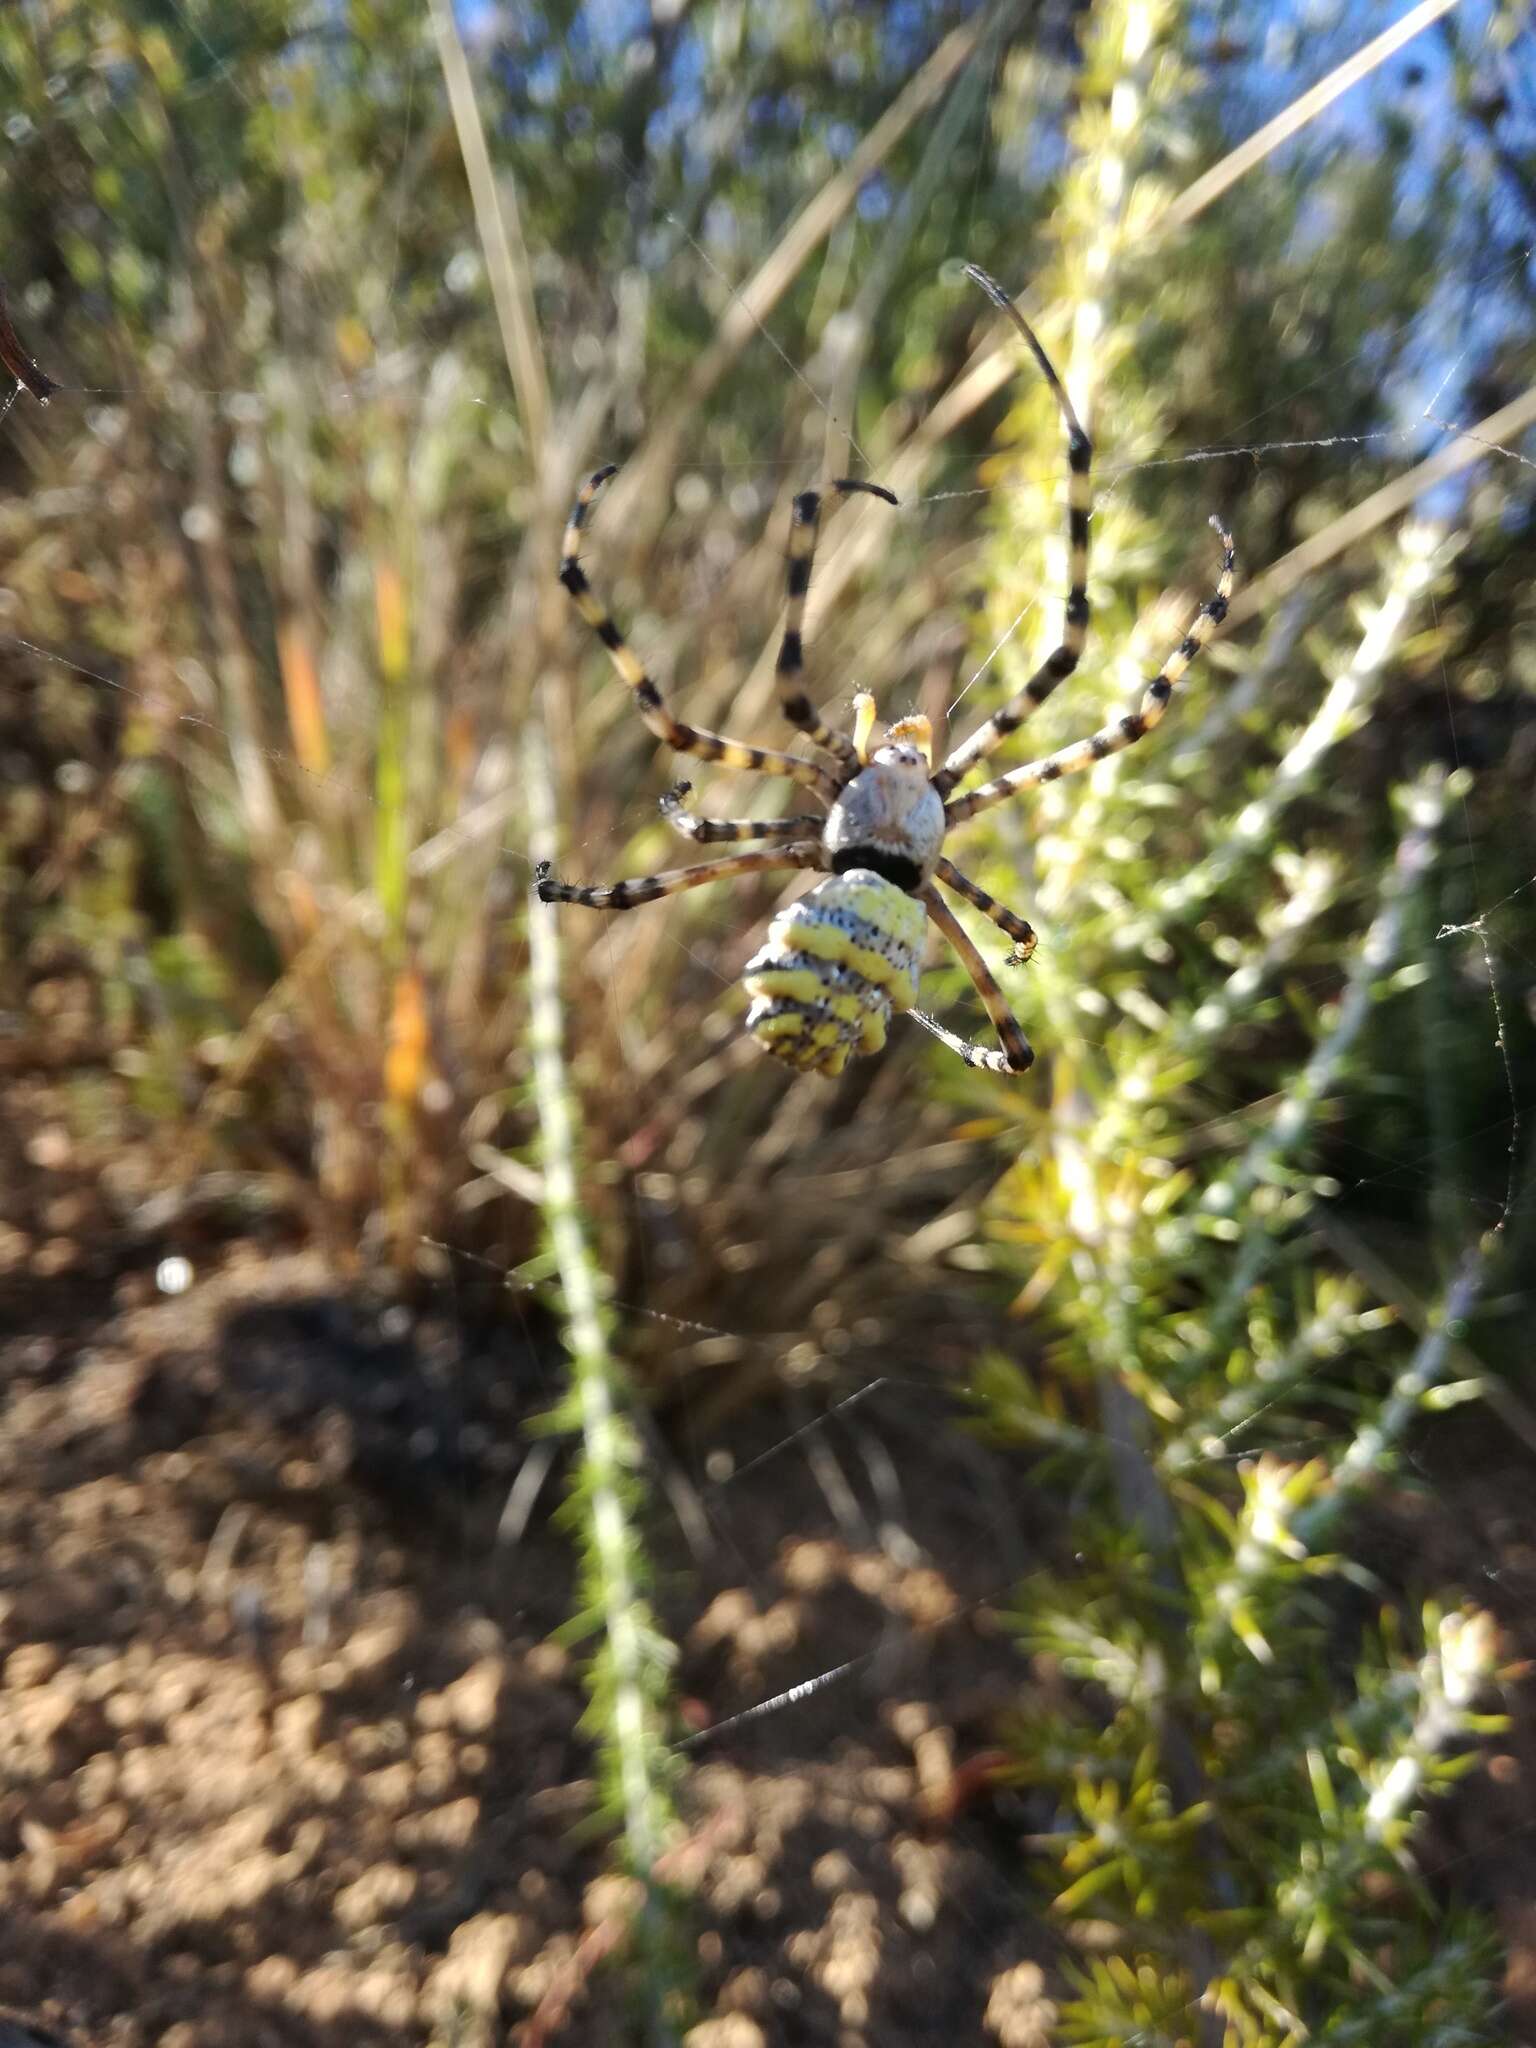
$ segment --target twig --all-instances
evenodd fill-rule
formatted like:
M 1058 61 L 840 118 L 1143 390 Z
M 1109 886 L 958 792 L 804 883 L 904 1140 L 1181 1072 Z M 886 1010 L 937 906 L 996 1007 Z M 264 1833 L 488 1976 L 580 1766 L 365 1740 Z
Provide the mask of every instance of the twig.
M 47 405 L 50 395 L 62 387 L 42 370 L 23 345 L 10 317 L 7 291 L 4 281 L 0 278 L 0 365 L 42 405 Z

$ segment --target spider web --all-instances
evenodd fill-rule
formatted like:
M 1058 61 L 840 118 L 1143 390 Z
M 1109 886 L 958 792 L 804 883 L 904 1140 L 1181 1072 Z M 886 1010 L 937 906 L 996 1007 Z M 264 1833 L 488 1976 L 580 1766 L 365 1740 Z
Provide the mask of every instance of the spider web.
M 1112 501 L 1114 492 L 1135 477 L 1177 466 L 1206 465 L 1244 456 L 1258 466 L 1267 458 L 1296 452 L 1371 448 L 1415 458 L 1433 441 L 1425 429 L 1462 438 L 1471 432 L 1465 421 L 1445 418 L 1441 401 L 1461 374 L 1470 350 L 1464 349 L 1441 368 L 1435 389 L 1417 413 L 1405 407 L 1401 424 L 1350 434 L 1245 438 L 1241 432 L 1265 419 L 1262 413 L 1238 423 L 1234 437 L 1219 444 L 1163 453 L 1135 462 L 1117 462 L 1112 452 L 1095 467 L 1096 515 Z M 1475 938 L 1483 965 L 1489 1004 L 1509 1095 L 1508 1184 L 1495 1227 L 1503 1227 L 1514 1207 L 1523 1113 L 1508 1047 L 1496 947 L 1488 921 L 1536 887 L 1536 874 L 1464 920 L 1442 926 L 1435 939 Z M 701 242 L 678 217 L 654 201 L 644 174 L 618 150 L 609 157 L 616 176 L 656 220 L 672 229 L 719 286 L 736 296 L 733 286 Z M 858 456 L 867 460 L 847 421 L 838 415 L 766 322 L 753 318 L 758 338 L 772 361 L 848 439 Z M 948 709 L 957 710 L 987 677 L 1001 654 L 1039 610 L 1055 605 L 1052 596 L 1031 596 L 955 692 Z M 15 634 L 5 634 L 6 643 L 78 677 L 84 684 L 147 702 L 147 696 L 120 679 Z M 202 89 L 211 94 L 226 90 L 251 106 L 234 57 L 222 57 L 203 33 L 192 9 L 177 5 L 177 18 L 214 62 Z M 623 1311 L 698 1333 L 755 1342 L 748 1334 L 672 1316 L 638 1302 L 619 1302 Z M 928 491 L 901 507 L 905 517 L 918 520 L 929 507 L 960 500 L 986 503 L 991 491 L 980 487 Z M 130 388 L 63 386 L 53 399 L 58 412 L 90 400 L 129 397 Z M 1492 265 L 1471 279 L 1469 293 L 1479 295 L 1509 280 L 1522 259 L 1517 257 Z M 266 748 L 266 759 L 309 782 L 328 787 L 336 778 L 317 775 L 287 749 Z M 1368 1187 L 1375 1179 L 1428 1167 L 1431 1154 L 1391 1164 L 1350 1184 L 1352 1190 Z M 1515 445 L 1478 441 L 1489 455 L 1529 468 L 1533 461 Z M 228 737 L 221 720 L 181 711 L 176 724 Z M 396 189 L 393 234 L 397 243 L 409 189 L 403 173 Z M 1461 800 L 1468 848 L 1475 862 L 1476 834 L 1470 799 Z M 254 392 L 220 387 L 204 394 L 224 401 L 257 400 Z M 695 949 L 682 948 L 724 986 L 732 980 Z M 1302 384 L 1266 410 L 1279 413 L 1304 397 L 1311 386 Z M 1455 755 L 1454 702 L 1447 682 L 1446 718 L 1450 751 Z M 838 1405 L 843 1408 L 893 1381 L 881 1376 Z M 791 466 L 787 463 L 743 463 L 738 467 L 753 474 Z M 29 403 L 19 384 L 0 410 L 2 420 L 17 402 Z M 451 858 L 454 832 L 443 834 L 442 857 Z M 400 146 L 402 163 L 409 157 L 410 124 Z M 1337 364 L 1318 371 L 1317 384 L 1337 373 Z M 514 864 L 526 859 L 514 846 L 505 853 Z M 428 860 L 437 848 L 431 843 L 417 851 Z M 784 1441 L 792 1445 L 804 1433 L 798 1431 Z M 988 57 L 995 72 L 996 44 Z M 1036 480 L 1056 481 L 1055 471 Z M 1432 317 L 1435 307 L 1414 319 Z
M 732 1528 L 732 1502 L 747 1484 L 794 1464 L 809 1474 L 831 1526 L 849 1542 L 881 1548 L 909 1566 L 922 1558 L 900 1476 L 900 1410 L 932 1399 L 932 1382 L 901 1371 L 881 1371 L 829 1399 L 783 1395 L 788 1413 L 734 1454 L 699 1442 L 682 1477 L 680 1514 L 742 1560 L 760 1605 L 772 1604 L 773 1579 Z M 1118 462 L 1113 449 L 1100 450 L 1095 475 L 1097 517 L 1135 482 L 1171 468 L 1249 462 L 1256 473 L 1288 454 L 1369 449 L 1401 459 L 1404 474 L 1469 427 L 1452 397 L 1469 356 L 1428 345 L 1422 388 L 1400 392 L 1396 423 L 1355 434 L 1296 435 L 1287 424 L 1309 389 L 1305 382 L 1253 417 L 1237 422 L 1221 445 L 1168 448 L 1144 460 Z M 1476 792 L 1457 797 L 1473 914 L 1441 925 L 1409 965 L 1422 965 L 1437 949 L 1460 945 L 1482 984 L 1468 997 L 1486 1006 L 1508 1111 L 1487 1135 L 1507 1159 L 1503 1193 L 1492 1214 L 1481 1194 L 1463 1197 L 1469 1229 L 1502 1232 L 1531 1204 L 1519 1181 L 1535 1104 L 1523 1090 L 1512 1044 L 1511 967 L 1536 968 L 1528 950 L 1517 942 L 1518 921 L 1536 900 L 1536 873 L 1509 890 L 1485 890 L 1480 874 Z M 688 1754 L 727 1752 L 735 1739 L 835 1694 L 834 1727 L 846 1734 L 874 1721 L 890 1695 L 889 1642 L 879 1633 L 848 1656 L 814 1668 L 691 1736 L 679 1746 Z M 620 1290 L 614 1305 L 623 1315 L 680 1335 L 720 1341 L 783 1368 L 798 1344 L 817 1341 L 809 1328 L 792 1338 L 668 1313 L 646 1302 L 642 1287 Z M 951 713 L 972 706 L 1006 649 L 1056 610 L 1060 599 L 1049 592 L 1028 598 L 958 681 L 948 704 Z M 802 393 L 862 457 L 852 430 L 777 334 L 771 317 L 756 324 L 760 370 Z M 1440 1188 L 1437 1146 L 1407 1158 L 1370 1158 L 1341 1188 L 1351 1198 L 1382 1186 Z M 655 203 L 645 179 L 622 156 L 614 166 L 626 198 L 652 225 L 670 227 L 721 287 L 731 288 L 699 238 Z M 78 679 L 82 686 L 151 703 L 148 695 L 89 662 L 73 660 L 8 630 L 0 642 Z M 63 386 L 50 402 L 49 432 L 72 431 L 89 406 L 130 396 L 126 391 Z M 984 506 L 990 494 L 980 487 L 935 489 L 904 504 L 898 518 L 917 524 L 958 501 Z M 51 360 L 48 332 L 28 315 L 22 280 L 12 278 L 13 309 L 24 338 L 47 369 Z M 1008 1598 L 1029 1570 L 1014 1561 L 965 1607 L 972 1614 Z M 207 44 L 214 66 L 204 89 L 248 98 L 235 65 Z M 667 940 L 724 989 L 733 979 L 703 947 L 673 935 Z M 997 1509 L 991 1529 L 1000 1559 L 1028 1550 L 1017 1526 L 1004 1526 L 1012 1510 Z M 415 852 L 419 864 L 451 860 L 465 832 L 462 822 Z M 279 770 L 326 788 L 338 778 L 317 775 L 287 749 L 262 750 Z M 1523 448 L 1513 441 L 1479 444 L 1486 464 L 1533 467 Z M 1446 759 L 1460 761 L 1455 692 L 1448 674 L 1444 682 Z M 1510 280 L 1513 258 L 1474 273 L 1470 292 L 1492 294 Z M 1242 1443 L 1219 1455 L 1250 1455 L 1262 1447 L 1262 1411 L 1244 1420 Z M 216 717 L 178 711 L 176 724 L 236 740 Z M 548 1279 L 503 1275 L 510 1297 L 548 1294 Z M 590 961 L 615 992 L 617 981 L 601 934 L 592 941 Z M 515 1499 L 516 1534 L 526 1527 L 539 1487 L 532 1483 Z M 595 835 L 572 847 L 600 868 L 610 849 Z M 777 484 L 782 464 L 743 463 L 739 474 Z M 402 167 L 391 230 L 397 241 L 410 190 Z M 191 6 L 175 9 L 188 34 L 206 43 Z M 255 398 L 253 393 L 222 389 L 203 394 L 226 405 Z M 435 1247 L 466 1267 L 486 1263 L 442 1245 Z M 1445 308 L 1431 305 L 1423 316 L 1427 329 L 1446 319 Z M 526 856 L 509 845 L 506 861 L 527 869 Z M 1064 476 L 1064 463 L 1036 480 L 1051 485 Z M 19 390 L 0 416 L 32 401 Z M 1287 1439 L 1286 1455 L 1303 1455 L 1310 1446 Z M 410 128 L 401 141 L 401 166 L 409 162 Z M 1334 361 L 1316 372 L 1319 382 L 1339 372 Z M 355 802 L 372 802 L 348 783 L 344 792 Z M 1516 1408 L 1515 1427 L 1529 1426 Z
M 1161 470 L 1247 459 L 1258 468 L 1268 458 L 1305 451 L 1373 449 L 1402 456 L 1410 468 L 1442 434 L 1475 442 L 1489 457 L 1528 468 L 1536 465 L 1517 445 L 1480 440 L 1465 421 L 1444 416 L 1445 391 L 1459 378 L 1471 350 L 1463 350 L 1441 368 L 1434 391 L 1416 412 L 1405 402 L 1400 424 L 1348 434 L 1246 438 L 1242 431 L 1263 421 L 1263 413 L 1241 421 L 1230 440 L 1123 462 L 1102 451 L 1094 473 L 1096 518 L 1130 480 Z M 1511 939 L 1493 936 L 1489 921 L 1536 889 L 1536 874 L 1462 920 L 1441 926 L 1435 942 L 1475 938 L 1509 1099 L 1508 1184 L 1495 1224 L 1501 1229 L 1514 1209 L 1523 1114 L 1507 1039 L 1498 958 L 1501 950 L 1515 951 Z M 986 682 L 999 658 L 1031 621 L 1057 606 L 1053 594 L 1030 596 L 954 692 L 947 709 L 956 711 Z M 677 217 L 654 202 L 644 175 L 620 151 L 612 157 L 616 178 L 678 236 L 716 282 L 735 297 L 735 289 L 701 242 Z M 771 365 L 797 385 L 862 458 L 867 460 L 846 419 L 840 417 L 766 322 L 754 318 L 755 331 Z M 7 631 L 3 643 L 79 679 L 82 684 L 148 704 L 150 696 L 111 674 Z M 176 5 L 176 17 L 215 63 L 203 90 L 228 91 L 251 105 L 234 57 L 224 58 L 204 35 L 192 8 Z M 900 516 L 917 522 L 934 506 L 961 501 L 985 504 L 993 493 L 985 486 L 927 491 L 902 505 Z M 51 401 L 56 415 L 92 401 L 130 397 L 131 387 L 60 385 Z M 753 1341 L 748 1334 L 666 1314 L 637 1302 L 619 1302 L 623 1311 L 700 1333 Z M 261 753 L 280 770 L 321 788 L 339 785 L 339 776 L 316 774 L 289 749 L 266 747 Z M 420 871 L 451 856 L 465 834 L 462 822 L 417 849 Z M 1523 259 L 1515 256 L 1489 266 L 1469 281 L 1472 295 L 1495 290 L 1513 276 Z M 1387 1164 L 1349 1184 L 1352 1192 L 1384 1177 L 1429 1168 L 1431 1153 Z M 232 738 L 221 719 L 181 710 L 176 725 Z M 1463 831 L 1474 868 L 1473 895 L 1481 893 L 1475 874 L 1477 835 L 1472 799 L 1462 798 Z M 257 393 L 236 388 L 210 387 L 203 395 L 226 402 L 259 402 Z M 673 941 L 725 987 L 733 980 L 698 950 Z M 1457 759 L 1454 701 L 1448 680 L 1445 691 L 1448 753 Z M 737 464 L 748 474 L 763 474 L 800 466 L 783 461 Z M 1305 382 L 1265 410 L 1280 413 L 1307 395 Z M 0 408 L 0 421 L 18 404 L 31 403 L 19 382 Z M 403 174 L 396 191 L 395 238 L 409 194 Z M 47 362 L 47 335 L 27 321 L 30 337 Z M 529 865 L 519 848 L 507 846 L 504 855 L 513 864 Z M 578 850 L 602 856 L 601 841 L 579 841 Z M 1032 480 L 1047 484 L 1060 480 L 1055 467 Z M 1318 371 L 1316 384 L 1337 373 L 1338 364 Z M 401 145 L 402 162 L 409 154 L 409 127 Z M 348 782 L 348 796 L 372 801 Z M 882 1377 L 850 1399 L 890 1382 Z M 1438 310 L 1432 306 L 1413 318 L 1429 320 Z M 725 465 L 701 463 L 696 466 L 722 473 Z

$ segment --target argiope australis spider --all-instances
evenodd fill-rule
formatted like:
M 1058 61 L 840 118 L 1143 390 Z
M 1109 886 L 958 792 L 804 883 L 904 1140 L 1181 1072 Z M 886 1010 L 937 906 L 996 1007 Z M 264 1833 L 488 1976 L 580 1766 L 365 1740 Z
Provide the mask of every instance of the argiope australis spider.
M 1137 742 L 1161 720 L 1176 684 L 1226 615 L 1236 567 L 1232 536 L 1213 518 L 1224 551 L 1216 590 L 1133 710 L 1087 737 L 958 796 L 953 791 L 1076 669 L 1086 640 L 1091 444 L 1042 345 L 1002 289 L 975 265 L 966 271 L 1020 332 L 1056 399 L 1067 432 L 1069 587 L 1060 642 L 1020 690 L 933 770 L 931 723 L 921 715 L 895 721 L 873 751 L 874 700 L 858 695 L 852 738 L 822 723 L 804 690 L 802 625 L 820 517 L 820 494 L 809 490 L 795 498 L 788 552 L 786 626 L 777 663 L 781 711 L 834 765 L 744 744 L 679 722 L 586 579 L 577 554 L 592 502 L 615 468 L 601 468 L 582 486 L 565 533 L 559 579 L 605 646 L 652 733 L 675 749 L 732 767 L 785 776 L 818 795 L 828 811 L 767 821 L 699 818 L 685 809 L 686 782 L 661 800 L 668 822 L 697 844 L 773 840 L 774 847 L 598 887 L 561 883 L 541 863 L 535 882 L 540 900 L 622 911 L 711 881 L 777 869 L 806 868 L 829 877 L 773 918 L 765 946 L 747 965 L 748 1029 L 764 1047 L 796 1067 L 836 1075 L 849 1058 L 881 1047 L 892 1009 L 913 1010 L 926 922 L 933 922 L 964 963 L 1001 1041 L 1001 1052 L 966 1041 L 915 1009 L 914 1018 L 971 1065 L 1016 1075 L 1033 1063 L 1033 1051 L 984 959 L 937 890 L 940 882 L 978 909 L 1014 941 L 1009 964 L 1027 962 L 1037 943 L 1032 927 L 965 876 L 941 851 L 950 828 L 1030 787 L 1082 769 Z M 829 488 L 897 500 L 880 485 L 841 478 Z

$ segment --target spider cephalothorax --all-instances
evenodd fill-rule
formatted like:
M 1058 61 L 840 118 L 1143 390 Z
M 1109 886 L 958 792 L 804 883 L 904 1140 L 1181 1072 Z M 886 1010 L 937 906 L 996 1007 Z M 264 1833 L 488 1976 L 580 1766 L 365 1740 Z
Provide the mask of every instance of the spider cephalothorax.
M 857 698 L 856 748 L 862 765 L 838 793 L 821 834 L 834 873 L 857 867 L 870 869 L 898 888 L 912 892 L 930 879 L 939 857 L 945 832 L 944 804 L 932 784 L 931 729 L 927 718 L 909 718 L 890 728 L 885 743 L 866 756 L 867 738 L 863 729 L 873 714 L 871 699 Z
M 1014 941 L 1010 964 L 1027 961 L 1036 944 L 1033 928 L 963 875 L 942 853 L 953 826 L 1023 790 L 1090 766 L 1138 741 L 1161 720 L 1176 683 L 1226 615 L 1236 567 L 1232 538 L 1214 518 L 1224 553 L 1216 591 L 1144 693 L 1140 706 L 1087 737 L 958 796 L 951 794 L 1076 667 L 1086 640 L 1090 441 L 1039 341 L 998 285 L 974 265 L 967 271 L 1021 333 L 1057 400 L 1069 438 L 1069 586 L 1060 643 L 1016 694 L 933 769 L 930 722 L 918 716 L 896 721 L 873 750 L 874 706 L 860 695 L 852 737 L 823 724 L 803 690 L 803 618 L 820 517 L 820 494 L 807 490 L 794 499 L 789 546 L 787 621 L 777 664 L 782 712 L 828 759 L 828 763 L 749 745 L 678 722 L 588 582 L 577 552 L 592 502 L 614 470 L 601 468 L 582 487 L 565 534 L 559 579 L 608 650 L 650 730 L 676 749 L 726 766 L 782 775 L 815 793 L 827 810 L 768 821 L 699 818 L 685 808 L 686 782 L 662 799 L 663 812 L 678 831 L 698 843 L 774 840 L 772 847 L 600 887 L 561 883 L 541 864 L 535 879 L 540 899 L 619 911 L 728 876 L 790 868 L 818 870 L 828 878 L 774 916 L 764 946 L 747 965 L 748 1028 L 763 1047 L 798 1068 L 836 1075 L 850 1057 L 880 1048 L 893 1010 L 906 1010 L 969 1064 L 1015 1074 L 1030 1066 L 1034 1054 L 989 968 L 937 888 L 940 882 L 988 917 Z M 1000 1052 L 965 1041 L 915 1009 L 924 928 L 931 921 L 965 964 L 1000 1038 Z M 830 489 L 896 499 L 879 484 L 840 478 Z

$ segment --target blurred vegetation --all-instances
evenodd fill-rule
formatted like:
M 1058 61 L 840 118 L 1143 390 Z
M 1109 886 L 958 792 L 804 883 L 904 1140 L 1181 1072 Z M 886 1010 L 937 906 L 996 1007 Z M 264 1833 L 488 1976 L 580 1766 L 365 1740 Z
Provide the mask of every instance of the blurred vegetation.
M 1215 570 L 1205 514 L 1233 524 L 1245 577 L 1228 634 L 1148 746 L 976 821 L 960 858 L 1043 934 L 1011 992 L 1042 1059 L 1023 1085 L 968 1073 L 912 1032 L 835 1086 L 788 1080 L 739 1040 L 736 977 L 775 898 L 748 884 L 570 933 L 565 1030 L 583 1105 L 588 1233 L 631 1318 L 624 1346 L 648 1399 L 686 1403 L 698 1429 L 776 1381 L 918 1364 L 974 1389 L 982 1427 L 1035 1445 L 1064 1500 L 1062 1570 L 1033 1582 L 1021 1633 L 1065 1684 L 1019 1738 L 1019 1771 L 1058 1797 L 1059 1912 L 1116 1930 L 1062 2018 L 1077 2042 L 1185 2040 L 1195 2006 L 1231 2042 L 1467 2040 L 1491 2001 L 1483 1935 L 1437 1916 L 1406 1870 L 1412 1820 L 1473 1739 L 1493 1649 L 1479 1616 L 1361 1622 L 1349 1601 L 1349 1506 L 1432 1402 L 1511 1386 L 1533 1222 L 1513 1110 L 1533 1098 L 1536 967 L 1518 936 L 1535 898 L 1536 644 L 1531 587 L 1535 50 L 1519 9 L 1463 2 L 1336 104 L 1213 185 L 1211 167 L 1391 20 L 1392 11 L 1137 1 L 880 10 L 706 0 L 617 19 L 584 7 L 248 6 L 35 0 L 0 17 L 10 173 L 0 211 L 13 312 L 61 394 L 11 407 L 1 448 L 0 1072 L 61 1094 L 121 1221 L 163 1193 L 290 1218 L 345 1257 L 418 1285 L 471 1251 L 528 1286 L 547 1279 L 529 1046 L 526 750 L 547 745 L 569 871 L 607 878 L 671 860 L 654 800 L 673 778 L 553 584 L 571 488 L 599 458 L 625 463 L 591 535 L 592 573 L 691 719 L 772 740 L 770 652 L 790 494 L 853 466 L 899 491 L 900 512 L 855 500 L 828 522 L 812 612 L 821 701 L 980 716 L 1055 642 L 1065 575 L 1059 418 L 960 267 L 978 260 L 1021 291 L 1097 440 L 1090 659 L 1026 735 L 1040 753 L 1117 709 L 1175 640 Z M 952 969 L 952 1011 L 980 1014 Z

